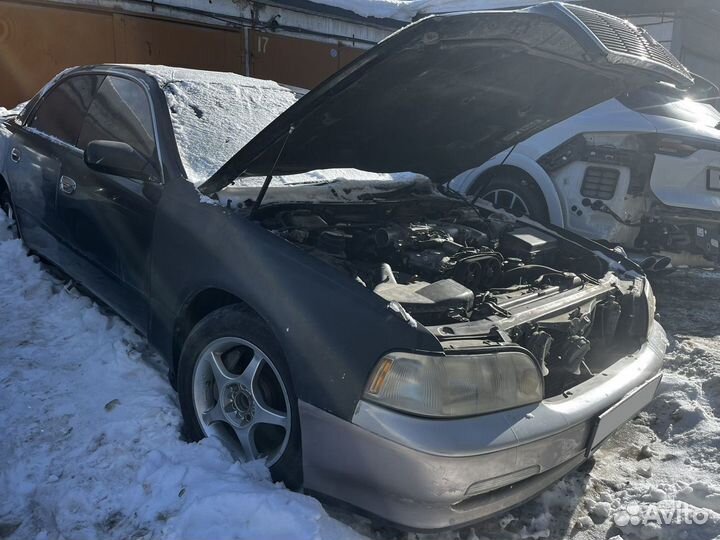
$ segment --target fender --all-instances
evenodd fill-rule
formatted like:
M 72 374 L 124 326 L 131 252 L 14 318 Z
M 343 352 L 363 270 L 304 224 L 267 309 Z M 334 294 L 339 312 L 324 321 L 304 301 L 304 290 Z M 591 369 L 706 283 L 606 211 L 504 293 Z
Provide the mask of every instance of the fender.
M 550 223 L 559 227 L 565 228 L 563 209 L 557 189 L 551 178 L 534 159 L 516 151 L 509 149 L 497 154 L 479 167 L 467 171 L 458 176 L 451 182 L 454 189 L 462 193 L 467 193 L 479 176 L 499 166 L 510 166 L 521 170 L 529 175 L 536 183 L 543 193 L 548 210 Z

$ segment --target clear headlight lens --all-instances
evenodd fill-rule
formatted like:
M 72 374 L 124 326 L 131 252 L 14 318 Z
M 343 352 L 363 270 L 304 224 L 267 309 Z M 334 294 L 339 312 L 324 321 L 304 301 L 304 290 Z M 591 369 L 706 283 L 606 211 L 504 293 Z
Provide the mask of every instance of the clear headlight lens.
M 500 351 L 482 354 L 454 356 L 434 356 L 401 352 L 390 353 L 381 358 L 370 377 L 365 393 L 365 398 L 391 408 L 419 415 L 433 417 L 458 417 L 482 414 L 540 402 L 543 396 L 543 380 L 537 364 L 530 356 L 520 351 Z

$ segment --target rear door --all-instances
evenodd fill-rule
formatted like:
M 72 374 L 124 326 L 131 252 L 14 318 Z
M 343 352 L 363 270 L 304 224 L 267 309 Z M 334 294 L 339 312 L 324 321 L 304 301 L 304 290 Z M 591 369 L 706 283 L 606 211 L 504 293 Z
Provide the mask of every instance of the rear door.
M 6 169 L 14 203 L 25 241 L 29 247 L 59 265 L 72 275 L 74 270 L 72 257 L 67 245 L 68 239 L 67 232 L 58 218 L 56 201 L 58 185 L 62 176 L 62 163 L 71 156 L 81 156 L 82 152 L 76 146 L 83 120 L 94 94 L 104 77 L 99 75 L 73 75 L 61 80 L 46 92 L 29 113 L 24 126 L 12 122 L 8 125 L 12 132 L 8 146 L 9 154 L 6 158 Z
M 140 81 L 119 75 L 107 75 L 95 95 L 81 126 L 77 146 L 83 152 L 92 140 L 117 141 L 127 143 L 148 160 L 156 172 L 152 180 L 144 181 L 94 171 L 85 164 L 82 152 L 72 155 L 63 165 L 64 180 L 58 191 L 58 212 L 61 220 L 69 226 L 71 242 L 85 265 L 82 279 L 89 288 L 140 329 L 146 329 L 148 313 L 149 274 L 153 226 L 156 207 L 162 188 L 161 170 L 156 141 L 154 120 L 148 90 Z

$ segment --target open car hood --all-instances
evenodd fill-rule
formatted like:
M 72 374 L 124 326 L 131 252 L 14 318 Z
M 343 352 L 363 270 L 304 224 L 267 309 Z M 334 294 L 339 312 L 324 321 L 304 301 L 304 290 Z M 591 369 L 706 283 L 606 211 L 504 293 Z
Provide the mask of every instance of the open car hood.
M 586 8 L 558 3 L 548 3 L 517 11 L 477 12 L 430 16 L 400 30 L 316 87 L 269 124 L 198 189 L 205 194 L 214 193 L 241 176 L 287 175 L 328 168 L 352 168 L 375 172 L 413 171 L 443 182 L 542 130 L 604 100 L 661 79 L 683 87 L 693 83 L 689 72 L 665 49 L 642 30 L 621 19 Z

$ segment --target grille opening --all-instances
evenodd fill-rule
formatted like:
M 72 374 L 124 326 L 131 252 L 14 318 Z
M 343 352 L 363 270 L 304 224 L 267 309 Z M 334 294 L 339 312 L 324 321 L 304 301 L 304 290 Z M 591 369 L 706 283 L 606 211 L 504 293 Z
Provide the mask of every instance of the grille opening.
M 617 187 L 620 173 L 617 169 L 601 167 L 587 167 L 583 180 L 581 188 L 581 194 L 585 197 L 604 200 L 609 200 L 613 198 Z
M 685 68 L 668 50 L 653 39 L 647 32 L 620 18 L 577 6 L 565 6 L 574 15 L 611 51 L 616 53 L 636 55 L 644 57 L 683 73 L 687 72 Z

